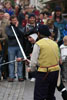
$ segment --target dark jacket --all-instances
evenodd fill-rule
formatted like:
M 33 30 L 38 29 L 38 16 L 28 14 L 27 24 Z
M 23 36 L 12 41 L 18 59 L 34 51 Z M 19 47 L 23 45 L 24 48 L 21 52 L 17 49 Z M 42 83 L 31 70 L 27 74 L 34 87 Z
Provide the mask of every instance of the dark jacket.
M 55 33 L 54 40 L 55 42 L 57 40 L 58 34 L 58 28 L 54 26 L 53 32 Z
M 17 35 L 20 42 L 23 47 L 24 45 L 24 35 L 22 31 L 22 26 L 18 25 L 18 27 L 15 27 L 15 26 L 11 24 L 11 25 L 10 25 L 6 27 L 6 33 L 8 37 L 8 46 L 18 46 L 18 44 L 13 32 L 11 27 L 12 25 L 14 29 Z

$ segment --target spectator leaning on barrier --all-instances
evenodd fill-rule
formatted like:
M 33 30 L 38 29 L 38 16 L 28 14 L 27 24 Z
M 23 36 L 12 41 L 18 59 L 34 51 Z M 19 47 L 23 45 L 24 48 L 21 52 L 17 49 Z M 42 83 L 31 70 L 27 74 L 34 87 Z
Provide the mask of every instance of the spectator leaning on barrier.
M 15 60 L 15 57 L 22 57 L 23 56 L 21 52 L 16 39 L 12 30 L 11 26 L 13 26 L 14 29 L 17 35 L 22 46 L 23 46 L 24 42 L 23 44 L 24 39 L 22 30 L 22 26 L 20 26 L 16 16 L 14 15 L 12 16 L 11 17 L 11 24 L 10 25 L 6 27 L 6 33 L 8 37 L 8 60 L 10 61 Z M 9 66 L 9 79 L 8 80 L 9 82 L 13 82 L 14 81 L 15 73 L 15 71 L 14 73 L 15 69 L 14 66 L 15 68 L 15 63 L 10 63 Z M 17 71 L 18 79 L 19 81 L 23 81 L 23 76 L 22 69 L 23 71 L 23 66 L 22 62 L 18 62 Z

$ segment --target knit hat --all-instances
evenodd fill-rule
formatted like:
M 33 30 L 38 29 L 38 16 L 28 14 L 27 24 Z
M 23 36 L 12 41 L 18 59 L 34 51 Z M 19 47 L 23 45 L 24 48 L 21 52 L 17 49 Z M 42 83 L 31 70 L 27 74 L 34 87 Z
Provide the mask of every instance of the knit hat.
M 28 36 L 32 37 L 35 41 L 36 41 L 38 37 L 39 36 L 35 33 Z
M 61 7 L 60 6 L 56 6 L 55 11 L 61 11 Z
M 47 36 L 47 37 L 51 35 L 51 34 L 47 25 L 40 25 L 38 29 L 38 32 L 42 35 Z
M 33 13 L 32 12 L 29 16 L 29 18 L 34 17 L 35 19 L 35 14 Z

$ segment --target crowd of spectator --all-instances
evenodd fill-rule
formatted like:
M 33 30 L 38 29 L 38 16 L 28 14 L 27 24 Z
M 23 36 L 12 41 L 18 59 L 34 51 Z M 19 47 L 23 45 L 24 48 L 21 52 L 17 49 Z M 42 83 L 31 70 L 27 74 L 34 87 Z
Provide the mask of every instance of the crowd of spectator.
M 31 6 L 21 7 L 21 5 L 17 4 L 15 4 L 15 7 L 12 7 L 12 5 L 10 1 L 7 1 L 3 3 L 0 3 L 0 64 L 1 64 L 5 62 L 10 61 L 8 62 L 15 60 L 16 57 L 23 57 L 22 53 L 21 52 L 18 44 L 13 32 L 11 26 L 13 26 L 16 33 L 22 46 L 27 57 L 30 59 L 30 55 L 31 56 L 34 44 L 38 39 L 37 37 L 38 33 L 38 28 L 40 24 L 44 24 L 48 26 L 50 33 L 51 31 L 51 35 L 50 37 L 53 41 L 57 42 L 58 45 L 60 49 L 60 56 L 61 58 L 60 63 L 62 71 L 62 75 L 63 81 L 67 81 L 67 63 L 67 21 L 63 18 L 62 14 L 62 10 L 61 7 L 57 6 L 56 6 L 54 10 L 54 14 L 53 15 L 51 11 L 50 13 L 48 9 L 42 12 L 43 11 L 40 11 L 34 7 Z M 0 79 L 2 75 L 4 79 L 8 79 L 9 82 L 13 82 L 15 77 L 15 62 L 14 62 L 7 65 L 2 66 L 0 65 Z M 17 71 L 18 81 L 24 81 L 22 80 L 26 79 L 25 70 L 25 63 L 23 62 L 18 62 L 17 65 Z M 29 78 L 32 78 L 33 75 L 30 75 L 30 72 L 29 74 Z M 31 35 L 32 34 L 34 35 Z

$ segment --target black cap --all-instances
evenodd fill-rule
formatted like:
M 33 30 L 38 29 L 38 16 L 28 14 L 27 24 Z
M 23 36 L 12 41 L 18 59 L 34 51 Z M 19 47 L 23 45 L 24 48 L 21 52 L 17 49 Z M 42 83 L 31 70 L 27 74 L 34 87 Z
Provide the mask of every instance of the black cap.
M 0 9 L 0 13 L 4 13 L 4 10 L 2 9 Z
M 34 15 L 36 14 L 32 13 L 30 15 L 29 13 L 29 18 L 34 17 L 36 16 Z
M 61 7 L 60 6 L 56 6 L 55 11 L 61 11 Z
M 51 34 L 47 25 L 39 25 L 38 31 L 40 34 L 48 37 L 49 36 L 51 36 Z
M 49 12 L 46 11 L 43 13 L 49 16 Z
M 38 35 L 38 31 L 37 28 L 34 28 L 32 29 L 27 32 L 26 31 L 25 37 L 26 37 L 32 34 L 37 33 Z

